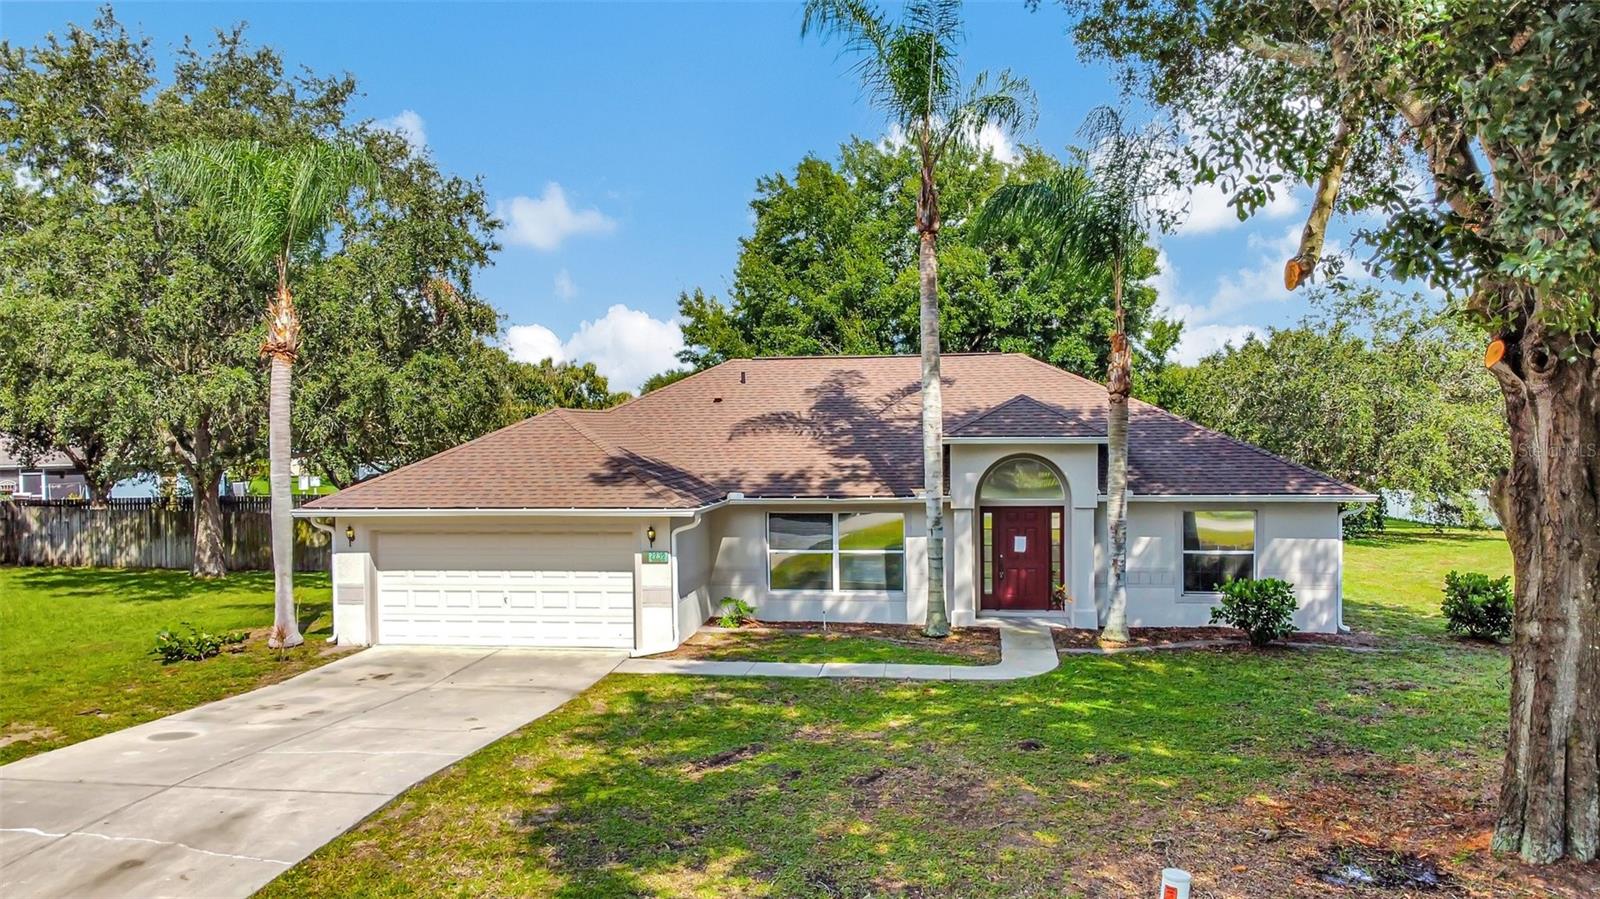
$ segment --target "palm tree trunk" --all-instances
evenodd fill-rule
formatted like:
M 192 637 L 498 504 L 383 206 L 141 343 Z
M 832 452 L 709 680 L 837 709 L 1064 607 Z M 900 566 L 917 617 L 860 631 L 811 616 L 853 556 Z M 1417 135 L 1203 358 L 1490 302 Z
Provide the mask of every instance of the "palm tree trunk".
M 275 647 L 291 647 L 305 642 L 298 629 L 293 596 L 293 522 L 292 518 L 290 404 L 292 369 L 298 334 L 298 321 L 286 280 L 286 260 L 279 260 L 279 290 L 269 314 L 269 337 L 266 349 L 270 359 L 269 418 L 269 471 L 273 568 L 274 574 L 274 625 L 269 644 Z
M 1113 258 L 1112 270 L 1115 319 L 1108 373 L 1108 436 L 1107 511 L 1110 544 L 1108 585 L 1110 595 L 1106 622 L 1100 638 L 1108 642 L 1125 643 L 1129 641 L 1126 611 L 1126 542 L 1127 524 L 1128 402 L 1131 391 L 1131 361 L 1123 308 L 1122 260 L 1120 254 Z
M 922 187 L 918 205 L 920 316 L 920 343 L 922 368 L 921 417 L 923 444 L 925 510 L 927 528 L 928 594 L 924 633 L 931 637 L 948 637 L 950 627 L 944 583 L 945 534 L 942 503 L 943 499 L 942 383 L 941 379 L 939 306 L 937 288 L 937 241 L 938 219 L 937 197 L 932 166 L 925 163 L 922 172 Z

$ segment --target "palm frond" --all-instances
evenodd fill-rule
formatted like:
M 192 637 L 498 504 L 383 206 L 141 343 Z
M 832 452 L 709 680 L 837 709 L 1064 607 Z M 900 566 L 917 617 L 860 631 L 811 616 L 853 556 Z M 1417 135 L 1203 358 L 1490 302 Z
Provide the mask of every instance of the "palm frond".
M 279 148 L 252 141 L 196 141 L 158 150 L 147 159 L 144 168 L 154 181 L 198 210 L 236 263 L 251 271 L 263 274 L 277 258 L 287 258 L 296 247 L 322 233 L 353 188 L 377 188 L 377 166 L 362 149 L 352 144 L 311 141 Z
M 1036 116 L 1035 95 L 1026 81 L 1014 75 L 1007 69 L 994 74 L 983 72 L 978 74 L 961 100 L 940 113 L 945 127 L 939 142 L 939 155 L 951 144 L 974 144 L 983 126 L 992 124 L 1010 133 L 1031 128 Z

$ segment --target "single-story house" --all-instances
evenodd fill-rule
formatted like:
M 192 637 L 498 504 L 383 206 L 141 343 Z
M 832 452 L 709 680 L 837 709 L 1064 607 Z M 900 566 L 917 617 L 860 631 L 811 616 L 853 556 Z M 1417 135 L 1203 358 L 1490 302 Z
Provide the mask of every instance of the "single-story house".
M 724 363 L 608 410 L 552 410 L 306 504 L 297 515 L 334 519 L 334 623 L 339 642 L 611 647 L 643 654 L 671 649 L 692 634 L 727 596 L 745 600 L 761 619 L 921 623 L 929 599 L 917 356 L 740 359 Z M 1069 627 L 1096 628 L 1106 615 L 1106 389 L 1097 383 L 1019 354 L 951 354 L 943 358 L 945 590 L 952 622 L 961 627 L 986 616 L 1050 616 Z M 1372 500 L 1359 489 L 1136 400 L 1130 411 L 1128 614 L 1133 626 L 1205 626 L 1225 577 L 1278 577 L 1296 585 L 1301 630 L 1332 633 L 1341 625 L 1341 505 Z
M 21 456 L 6 450 L 4 437 L 0 435 L 0 497 L 10 497 L 18 499 L 54 500 L 88 496 L 87 481 L 67 456 L 58 452 L 44 454 L 25 464 Z

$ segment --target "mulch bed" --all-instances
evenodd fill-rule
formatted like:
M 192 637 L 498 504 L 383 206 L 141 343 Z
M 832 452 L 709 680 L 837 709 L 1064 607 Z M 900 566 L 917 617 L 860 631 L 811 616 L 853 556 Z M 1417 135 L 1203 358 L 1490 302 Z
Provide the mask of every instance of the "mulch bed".
M 711 626 L 693 635 L 675 650 L 654 656 L 658 658 L 700 659 L 731 646 L 758 647 L 762 635 L 782 636 L 827 634 L 880 640 L 910 649 L 927 650 L 968 660 L 974 664 L 994 664 L 1000 661 L 1000 641 L 998 629 L 984 627 L 956 628 L 945 639 L 933 639 L 922 634 L 920 626 L 831 622 L 825 626 L 820 622 L 751 623 L 736 629 L 717 628 L 713 620 L 706 622 Z
M 1156 628 L 1130 628 L 1130 643 L 1115 646 L 1154 647 L 1201 641 L 1232 642 L 1246 642 L 1246 635 L 1238 629 L 1223 627 L 1160 627 Z M 1369 648 L 1378 645 L 1378 640 L 1370 634 L 1341 635 L 1313 633 L 1297 633 L 1287 638 L 1286 643 Z M 1057 649 L 1090 649 L 1100 647 L 1098 631 L 1083 629 L 1053 629 L 1052 633 Z

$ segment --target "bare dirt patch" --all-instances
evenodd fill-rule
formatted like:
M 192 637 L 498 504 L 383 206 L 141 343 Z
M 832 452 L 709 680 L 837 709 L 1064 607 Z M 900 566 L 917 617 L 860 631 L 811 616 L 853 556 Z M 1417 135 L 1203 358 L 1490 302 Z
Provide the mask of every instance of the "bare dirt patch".
M 1488 760 L 1422 757 L 1404 766 L 1348 747 L 1316 746 L 1300 775 L 1281 790 L 1253 795 L 1234 807 L 1189 817 L 1181 825 L 1151 834 L 1148 846 L 1121 853 L 1099 853 L 1082 869 L 1083 882 L 1073 883 L 1091 897 L 1124 895 L 1126 889 L 1148 889 L 1164 866 L 1183 867 L 1194 873 L 1197 895 L 1230 899 L 1278 899 L 1282 897 L 1377 897 L 1444 896 L 1477 899 L 1579 898 L 1600 896 L 1600 864 L 1535 867 L 1487 851 L 1494 815 L 1497 766 Z
M 712 626 L 697 632 L 675 650 L 655 656 L 659 658 L 704 659 L 733 648 L 759 650 L 764 642 L 771 642 L 777 638 L 799 636 L 850 637 L 877 640 L 900 647 L 939 653 L 982 665 L 997 663 L 1000 659 L 999 631 L 993 628 L 957 628 L 947 638 L 937 639 L 924 636 L 918 626 L 858 623 L 784 622 L 780 624 L 754 624 L 734 629 L 725 629 Z
M 60 737 L 60 733 L 56 728 L 49 726 L 34 726 L 24 722 L 11 722 L 0 733 L 0 747 L 37 740 L 44 741 L 54 740 Z M 97 713 L 98 709 L 92 711 Z

